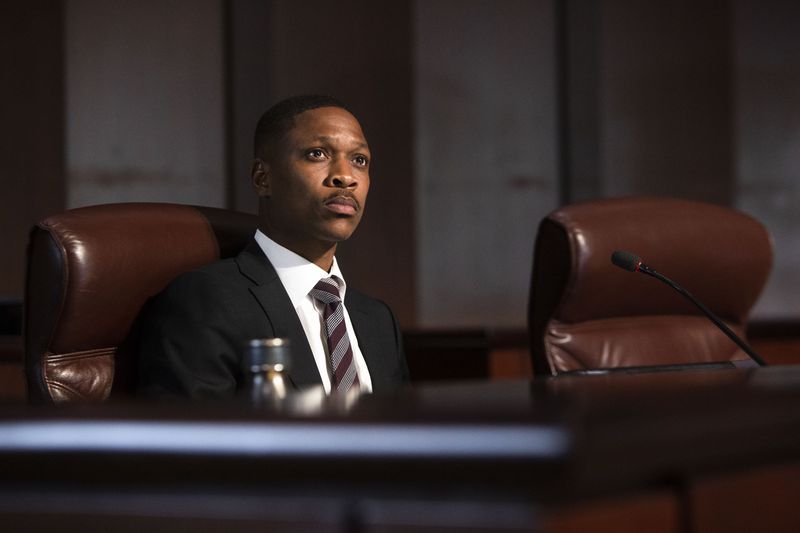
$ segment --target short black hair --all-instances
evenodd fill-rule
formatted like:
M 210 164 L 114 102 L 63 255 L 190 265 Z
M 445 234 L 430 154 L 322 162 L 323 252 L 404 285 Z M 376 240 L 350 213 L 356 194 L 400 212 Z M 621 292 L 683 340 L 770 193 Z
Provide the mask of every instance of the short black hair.
M 283 100 L 274 105 L 261 116 L 256 127 L 254 139 L 254 157 L 260 157 L 267 145 L 283 138 L 291 129 L 294 125 L 294 117 L 306 111 L 323 107 L 336 107 L 346 110 L 355 116 L 351 110 L 342 102 L 334 97 L 323 95 L 298 95 Z

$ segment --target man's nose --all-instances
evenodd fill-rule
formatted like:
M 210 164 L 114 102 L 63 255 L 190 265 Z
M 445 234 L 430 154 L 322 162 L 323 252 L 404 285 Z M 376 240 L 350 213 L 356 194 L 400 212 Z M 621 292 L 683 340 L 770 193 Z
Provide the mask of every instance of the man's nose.
M 328 178 L 329 186 L 340 188 L 353 188 L 357 186 L 358 182 L 354 175 L 350 161 L 343 157 L 335 159 L 330 168 L 330 172 Z

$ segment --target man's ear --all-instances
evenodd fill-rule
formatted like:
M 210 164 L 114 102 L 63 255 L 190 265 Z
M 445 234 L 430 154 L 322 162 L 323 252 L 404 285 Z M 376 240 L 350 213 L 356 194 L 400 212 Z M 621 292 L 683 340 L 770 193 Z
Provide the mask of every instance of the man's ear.
M 269 165 L 260 158 L 254 158 L 251 168 L 251 179 L 253 187 L 259 197 L 269 197 L 271 194 L 271 175 Z

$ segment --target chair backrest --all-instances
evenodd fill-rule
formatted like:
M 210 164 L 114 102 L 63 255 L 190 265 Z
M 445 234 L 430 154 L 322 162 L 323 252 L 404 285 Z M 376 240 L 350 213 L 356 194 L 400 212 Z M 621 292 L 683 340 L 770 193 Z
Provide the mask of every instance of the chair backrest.
M 743 336 L 748 314 L 763 289 L 772 265 L 772 240 L 766 228 L 752 217 L 726 207 L 679 199 L 631 197 L 593 201 L 571 205 L 554 211 L 541 222 L 536 240 L 528 316 L 534 372 L 539 375 L 598 368 L 733 361 L 748 359 L 746 355 L 681 295 L 654 279 L 622 270 L 612 265 L 609 258 L 615 249 L 639 254 L 644 263 L 677 282 L 724 320 L 738 335 Z
M 236 255 L 253 236 L 257 223 L 257 216 L 215 208 L 171 204 L 132 203 L 101 205 L 75 209 L 51 216 L 33 227 L 29 243 L 25 309 L 25 364 L 29 398 L 33 401 L 60 402 L 77 400 L 102 401 L 113 391 L 129 392 L 135 385 L 136 363 L 124 347 L 138 314 L 147 300 L 179 274 L 215 260 Z

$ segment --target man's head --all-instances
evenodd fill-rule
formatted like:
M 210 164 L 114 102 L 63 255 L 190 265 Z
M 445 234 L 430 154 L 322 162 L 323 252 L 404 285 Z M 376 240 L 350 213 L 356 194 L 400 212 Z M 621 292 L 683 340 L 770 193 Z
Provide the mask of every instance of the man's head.
M 263 158 L 275 149 L 276 142 L 281 140 L 295 124 L 294 120 L 296 116 L 306 111 L 324 107 L 337 107 L 352 112 L 344 103 L 333 97 L 324 95 L 301 95 L 288 98 L 277 103 L 267 110 L 260 118 L 256 127 L 254 139 L 254 158 Z
M 263 115 L 256 130 L 255 155 L 251 174 L 254 188 L 260 199 L 261 229 L 273 240 L 325 268 L 329 267 L 337 243 L 350 237 L 361 219 L 369 187 L 369 171 L 370 151 L 359 122 L 345 106 L 333 98 L 320 96 L 302 96 L 281 101 Z

